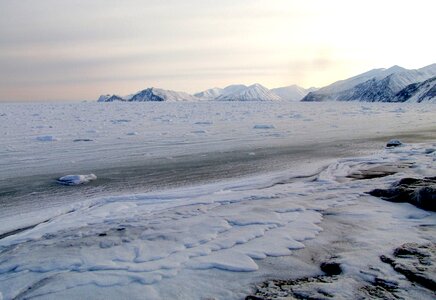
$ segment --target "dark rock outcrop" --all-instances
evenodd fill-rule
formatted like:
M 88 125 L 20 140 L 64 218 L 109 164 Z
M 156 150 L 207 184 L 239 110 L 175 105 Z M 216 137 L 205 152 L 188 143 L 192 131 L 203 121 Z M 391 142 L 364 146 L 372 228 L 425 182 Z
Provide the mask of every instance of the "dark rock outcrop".
M 386 145 L 386 147 L 397 147 L 402 145 L 402 142 L 400 140 L 396 139 L 393 139 L 389 141 Z
M 131 97 L 132 98 L 128 100 L 131 102 L 137 102 L 156 101 L 162 101 L 166 100 L 159 96 L 154 93 L 153 88 L 148 88 L 146 89 L 141 91 Z
M 384 262 L 392 266 L 394 270 L 404 275 L 409 280 L 435 292 L 436 290 L 436 267 L 435 263 L 436 255 L 436 244 L 432 243 L 421 245 L 414 243 L 406 243 L 394 250 L 392 257 L 383 255 L 379 258 Z
M 381 198 L 384 200 L 398 203 L 407 202 L 425 210 L 436 211 L 436 177 L 428 177 L 423 179 L 411 178 L 404 178 L 397 182 L 387 189 L 376 189 L 369 192 L 370 195 Z

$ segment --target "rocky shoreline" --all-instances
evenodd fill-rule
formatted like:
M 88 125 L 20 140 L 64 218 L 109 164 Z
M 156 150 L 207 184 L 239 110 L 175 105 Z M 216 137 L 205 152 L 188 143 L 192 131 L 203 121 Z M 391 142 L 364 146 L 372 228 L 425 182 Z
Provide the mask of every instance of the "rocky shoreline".
M 352 212 L 332 209 L 323 213 L 324 218 L 322 226 L 325 230 L 316 241 L 309 241 L 306 248 L 295 254 L 299 258 L 305 258 L 308 263 L 317 264 L 320 270 L 313 275 L 296 278 L 291 275 L 289 279 L 272 279 L 261 282 L 255 285 L 251 294 L 245 297 L 245 300 L 284 299 L 434 299 L 436 295 L 436 232 L 434 224 L 409 224 L 417 234 L 412 237 L 405 236 L 399 239 L 403 243 L 397 244 L 392 240 L 386 240 L 386 245 L 380 245 L 381 240 L 374 237 L 374 241 L 362 241 L 353 237 L 373 232 L 376 236 L 383 225 L 371 224 L 371 220 L 359 223 L 346 215 Z M 422 216 L 434 217 L 436 201 L 436 177 L 426 177 L 420 178 L 404 177 L 384 189 L 373 189 L 366 194 L 377 197 L 362 197 L 362 202 L 355 208 L 356 212 L 362 207 L 372 205 L 374 210 L 378 211 L 399 203 L 409 203 L 423 210 Z M 372 165 L 358 170 L 350 170 L 348 180 L 368 180 L 392 175 L 413 168 L 413 165 L 399 164 Z M 375 246 L 383 250 L 374 251 Z

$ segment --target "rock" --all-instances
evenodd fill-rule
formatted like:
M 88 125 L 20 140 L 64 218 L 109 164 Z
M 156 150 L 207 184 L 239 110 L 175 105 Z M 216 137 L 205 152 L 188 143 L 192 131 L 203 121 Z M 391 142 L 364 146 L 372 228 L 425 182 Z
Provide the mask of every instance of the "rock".
M 436 188 L 434 187 L 425 187 L 415 190 L 413 197 L 416 204 L 416 206 L 420 207 L 427 210 L 436 211 Z
M 376 189 L 369 192 L 370 195 L 381 198 L 387 201 L 400 203 L 403 202 L 407 202 L 425 210 L 432 211 L 436 211 L 436 177 L 428 177 L 423 179 L 411 178 L 404 178 L 397 182 L 387 189 Z
M 250 295 L 250 296 L 245 297 L 245 300 L 265 300 L 265 298 L 262 298 L 255 296 Z
M 420 245 L 416 243 L 406 243 L 394 250 L 393 257 L 383 255 L 380 257 L 381 261 L 392 266 L 395 271 L 404 275 L 409 280 L 435 292 L 436 290 L 436 267 L 435 263 L 436 257 L 436 244 L 432 243 Z
M 333 262 L 323 262 L 320 267 L 323 272 L 330 276 L 334 275 L 338 275 L 342 273 L 342 270 L 339 263 Z
M 386 147 L 390 148 L 393 147 L 397 147 L 402 145 L 402 142 L 400 140 L 396 139 L 391 139 L 386 145 Z

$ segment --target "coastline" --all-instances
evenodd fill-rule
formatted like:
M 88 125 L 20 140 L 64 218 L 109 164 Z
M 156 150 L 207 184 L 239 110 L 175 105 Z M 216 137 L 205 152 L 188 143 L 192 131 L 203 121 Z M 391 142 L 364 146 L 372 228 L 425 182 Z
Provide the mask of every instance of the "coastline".
M 151 299 L 171 297 L 192 298 L 240 299 L 254 290 L 256 283 L 271 279 L 320 275 L 319 263 L 334 255 L 344 267 L 345 275 L 332 286 L 341 295 L 340 282 L 353 283 L 343 296 L 350 295 L 354 290 L 377 279 L 392 278 L 402 292 L 406 290 L 424 296 L 429 294 L 411 286 L 388 265 L 381 263 L 379 257 L 406 242 L 434 241 L 435 214 L 423 211 L 408 204 L 390 203 L 365 194 L 369 189 L 378 186 L 382 187 L 408 174 L 431 175 L 434 157 L 424 152 L 426 148 L 436 147 L 434 143 L 424 144 L 408 144 L 397 149 L 385 150 L 367 157 L 343 158 L 323 169 L 315 177 L 299 178 L 302 172 L 272 177 L 261 176 L 220 185 L 213 184 L 159 193 L 114 197 L 72 210 L 32 229 L 1 240 L 3 261 L 0 267 L 5 282 L 14 283 L 12 274 L 26 270 L 40 278 L 38 282 L 50 274 L 59 274 L 58 268 L 72 286 L 65 290 L 61 279 L 54 281 L 47 279 L 41 287 L 24 277 L 14 284 L 32 287 L 32 292 L 20 295 L 9 289 L 2 294 L 20 296 L 44 295 L 45 298 L 76 295 L 96 291 L 93 283 L 78 284 L 96 272 L 100 273 L 99 294 L 111 297 L 122 297 L 126 291 L 149 291 Z M 367 180 L 351 180 L 346 177 L 349 172 L 369 165 L 403 163 L 412 162 L 417 166 L 393 175 Z M 123 254 L 140 245 L 148 245 L 144 253 L 132 262 Z M 30 251 L 28 259 L 18 262 L 10 256 L 10 251 Z M 155 254 L 150 245 L 168 243 L 164 248 L 169 253 Z M 49 266 L 44 266 L 47 252 L 61 256 L 51 261 Z M 85 260 L 78 264 L 75 252 L 79 249 Z M 107 284 L 109 273 L 112 278 L 117 284 Z M 67 253 L 63 253 L 66 242 L 70 247 Z M 74 275 L 78 270 L 82 276 L 80 280 Z M 192 286 L 201 278 L 201 286 Z M 130 242 L 117 242 L 122 237 Z M 191 241 L 193 237 L 201 238 L 198 242 Z M 169 263 L 177 257 L 178 264 Z M 188 289 L 179 287 L 182 281 Z M 146 228 L 154 229 L 145 235 Z M 180 248 L 179 239 L 186 245 Z M 203 236 L 203 230 L 212 231 Z M 169 218 L 171 223 L 161 223 Z M 173 236 L 174 227 L 179 231 Z M 256 207 L 262 207 L 261 215 Z M 27 257 L 23 253 L 16 257 Z M 127 279 L 134 275 L 136 280 Z

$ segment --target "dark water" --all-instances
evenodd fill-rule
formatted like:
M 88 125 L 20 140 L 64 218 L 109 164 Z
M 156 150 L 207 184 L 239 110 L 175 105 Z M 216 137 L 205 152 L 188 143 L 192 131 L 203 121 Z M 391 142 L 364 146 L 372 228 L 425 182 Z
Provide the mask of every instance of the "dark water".
M 88 170 L 97 175 L 98 179 L 86 185 L 72 186 L 64 186 L 56 183 L 56 179 L 67 174 L 62 173 L 44 174 L 33 176 L 16 178 L 0 183 L 0 217 L 18 213 L 24 213 L 45 208 L 59 206 L 92 198 L 114 195 L 140 193 L 182 186 L 188 186 L 268 172 L 288 170 L 318 161 L 322 161 L 341 157 L 365 155 L 383 148 L 390 136 L 370 140 L 365 139 L 338 141 L 320 144 L 310 144 L 298 146 L 269 146 L 224 152 L 207 153 L 200 155 L 187 155 L 169 158 L 140 161 L 128 166 L 116 166 L 116 161 L 113 168 Z M 404 136 L 396 135 L 411 140 L 427 140 L 435 137 L 431 135 L 416 134 Z M 249 155 L 252 151 L 256 155 Z
M 183 156 L 142 162 L 135 165 L 109 168 L 91 171 L 98 176 L 98 180 L 85 185 L 73 186 L 63 186 L 55 182 L 57 178 L 66 174 L 59 173 L 17 178 L 2 183 L 0 187 L 0 201 L 1 215 L 14 211 L 26 212 L 30 209 L 39 209 L 101 196 L 143 192 L 216 181 L 231 178 L 236 178 L 252 174 L 289 169 L 314 160 L 348 155 L 353 145 L 334 144 L 336 145 L 323 145 L 322 149 L 313 145 L 297 147 L 284 147 L 251 149 L 250 153 L 246 151 L 219 152 L 192 156 Z M 249 155 L 252 151 L 256 155 Z

